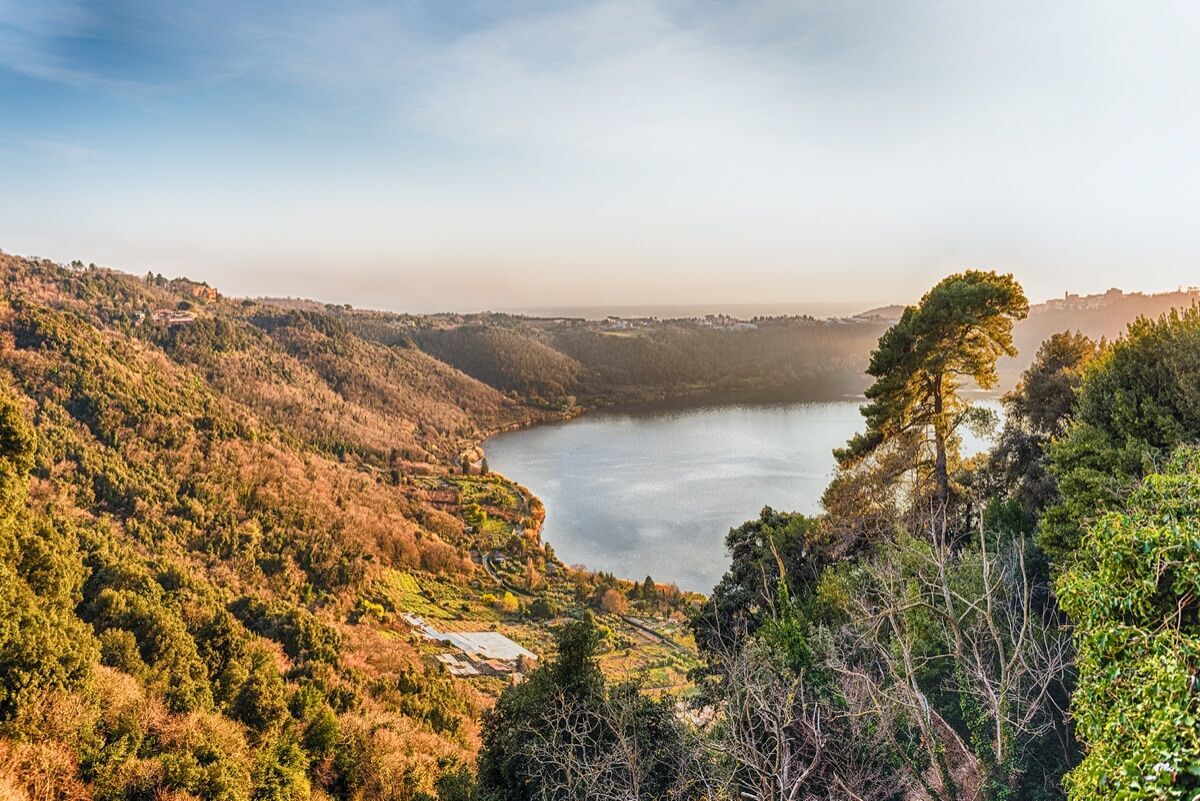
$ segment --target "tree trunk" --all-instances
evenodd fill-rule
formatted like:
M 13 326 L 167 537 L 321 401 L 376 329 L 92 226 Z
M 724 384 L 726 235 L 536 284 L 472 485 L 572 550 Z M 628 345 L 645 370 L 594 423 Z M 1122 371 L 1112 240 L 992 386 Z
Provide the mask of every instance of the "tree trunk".
M 944 517 L 948 506 L 949 492 L 946 421 L 944 411 L 943 376 L 939 376 L 935 379 L 933 388 L 934 402 L 934 415 L 933 419 L 935 447 L 936 454 L 935 461 L 936 498 L 939 513 Z

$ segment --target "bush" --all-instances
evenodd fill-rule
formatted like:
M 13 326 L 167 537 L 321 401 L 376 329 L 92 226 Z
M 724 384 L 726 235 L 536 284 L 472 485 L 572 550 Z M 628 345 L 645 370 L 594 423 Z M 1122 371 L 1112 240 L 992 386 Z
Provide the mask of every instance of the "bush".
M 530 604 L 528 610 L 530 617 L 536 620 L 547 620 L 552 618 L 557 615 L 557 610 L 554 604 L 547 599 L 539 597 Z
M 249 674 L 234 698 L 231 711 L 234 717 L 258 732 L 266 731 L 287 717 L 288 711 L 283 680 L 267 652 L 255 649 L 250 656 Z
M 195 643 L 178 614 L 163 604 L 162 598 L 144 596 L 131 590 L 106 587 L 87 605 L 86 614 L 97 629 L 119 628 L 130 632 L 137 640 L 139 654 L 149 667 L 152 680 L 159 687 L 173 712 L 183 712 L 211 708 L 213 701 L 206 666 L 199 656 Z
M 312 791 L 307 773 L 308 759 L 304 752 L 294 740 L 285 735 L 263 745 L 254 774 L 253 800 L 258 801 L 307 801 Z
M 1200 341 L 1200 307 L 1181 313 L 1173 312 L 1157 320 L 1139 319 L 1129 326 L 1127 335 L 1091 362 L 1084 375 L 1074 420 L 1066 436 L 1051 446 L 1051 471 L 1057 480 L 1062 502 L 1048 509 L 1042 521 L 1038 544 L 1060 564 L 1065 564 L 1081 538 L 1084 527 L 1108 510 L 1117 510 L 1142 477 L 1164 462 L 1175 447 L 1200 441 Z
M 99 638 L 100 644 L 101 663 L 120 670 L 135 677 L 144 677 L 149 669 L 139 652 L 136 639 L 131 632 L 121 629 L 112 628 L 104 630 Z
M 1060 603 L 1075 624 L 1079 681 L 1072 703 L 1079 735 L 1089 749 L 1082 763 L 1067 776 L 1066 787 L 1072 801 L 1143 799 L 1150 801 L 1189 801 L 1200 795 L 1200 694 L 1196 692 L 1200 663 L 1200 622 L 1196 615 L 1196 589 L 1200 584 L 1200 451 L 1185 450 L 1178 453 L 1164 472 L 1146 477 L 1123 511 L 1107 514 L 1087 530 L 1071 568 L 1058 579 Z
M 336 664 L 339 658 L 342 645 L 341 634 L 318 619 L 306 609 L 281 601 L 264 601 L 245 595 L 230 605 L 229 610 L 250 630 L 280 643 L 290 658 L 300 662 L 312 660 Z
M 597 600 L 597 607 L 602 611 L 613 614 L 623 614 L 627 612 L 628 608 L 628 600 L 624 594 L 614 588 L 608 588 L 601 593 Z

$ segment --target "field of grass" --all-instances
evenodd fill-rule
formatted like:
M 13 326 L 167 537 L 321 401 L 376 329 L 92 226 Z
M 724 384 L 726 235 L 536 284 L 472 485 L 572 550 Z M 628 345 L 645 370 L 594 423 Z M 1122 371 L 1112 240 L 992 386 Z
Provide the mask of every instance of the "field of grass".
M 518 492 L 503 479 L 497 476 L 468 476 L 454 475 L 446 479 L 458 489 L 460 506 L 475 502 L 482 506 L 492 506 L 516 513 L 522 508 L 522 501 Z
M 414 575 L 401 571 L 389 569 L 378 579 L 371 584 L 364 593 L 364 600 L 377 604 L 390 614 L 411 613 L 429 619 L 447 619 L 455 616 L 454 607 L 447 604 L 448 598 L 439 598 L 437 594 L 423 587 Z
M 445 631 L 499 631 L 544 657 L 552 654 L 554 629 L 568 617 L 582 614 L 585 608 L 574 595 L 570 582 L 556 574 L 547 575 L 548 583 L 532 595 L 519 594 L 522 611 L 538 596 L 549 600 L 562 617 L 547 621 L 530 620 L 520 611 L 503 612 L 495 599 L 505 592 L 480 569 L 467 585 L 417 571 L 387 570 L 364 592 L 364 601 L 382 608 L 387 616 L 397 616 L 403 612 L 419 615 Z M 620 615 L 599 613 L 595 616 L 605 636 L 601 666 L 613 681 L 633 680 L 655 694 L 687 692 L 692 686 L 687 673 L 698 663 L 689 630 L 684 623 L 646 616 L 636 620 L 654 635 L 629 624 Z M 508 491 L 505 485 L 472 477 L 453 477 L 438 485 L 443 489 L 451 484 L 478 500 L 483 492 Z M 512 536 L 508 522 L 491 517 L 476 535 L 482 551 L 491 534 L 500 546 Z M 497 565 L 504 579 L 517 587 L 525 586 L 524 563 L 511 558 Z
M 512 526 L 509 522 L 502 519 L 488 516 L 476 533 L 477 538 L 483 546 L 495 548 L 504 546 L 512 534 Z
M 681 653 L 663 644 L 653 644 L 626 641 L 625 645 L 614 648 L 602 656 L 601 664 L 606 674 L 615 680 L 631 680 L 639 682 L 648 690 L 677 691 L 690 687 L 688 672 L 699 663 L 693 654 Z

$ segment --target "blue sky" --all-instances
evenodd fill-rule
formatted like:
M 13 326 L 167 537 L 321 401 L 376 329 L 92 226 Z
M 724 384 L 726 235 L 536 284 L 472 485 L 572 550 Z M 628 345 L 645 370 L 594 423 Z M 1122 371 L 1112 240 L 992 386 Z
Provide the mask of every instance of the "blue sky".
M 1034 298 L 1111 287 L 1156 290 L 1199 282 L 1200 107 L 1200 4 L 1180 2 L 783 2 L 779 0 L 594 2 L 225 2 L 0 0 L 0 249 L 196 277 L 236 294 L 304 295 L 357 305 L 420 310 L 599 304 L 910 301 L 943 273 L 972 266 L 1012 270 Z

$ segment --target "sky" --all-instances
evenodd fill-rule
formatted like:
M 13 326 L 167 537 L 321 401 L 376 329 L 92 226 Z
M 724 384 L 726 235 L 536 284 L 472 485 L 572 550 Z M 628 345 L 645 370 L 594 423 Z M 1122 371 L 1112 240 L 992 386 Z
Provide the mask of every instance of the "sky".
M 672 304 L 875 304 L 913 301 L 942 275 L 969 267 L 1013 272 L 1033 299 L 1118 287 L 1152 292 L 1200 282 L 1200 47 L 1200 2 L 1025 1 L 685 0 L 542 1 L 214 0 L 0 0 L 0 250 L 195 278 L 233 295 L 303 296 L 366 307 L 418 311 Z

